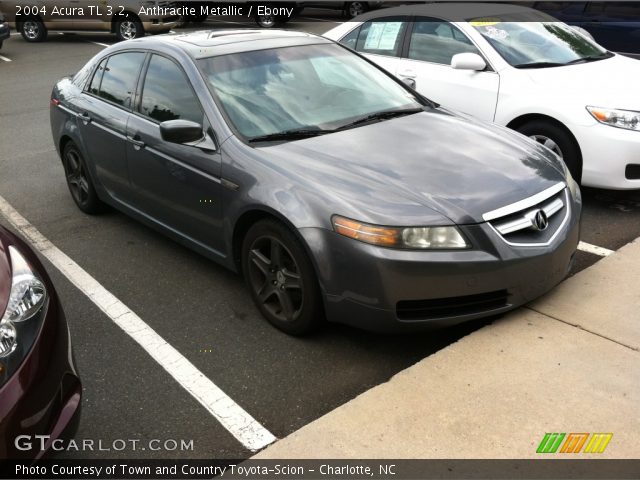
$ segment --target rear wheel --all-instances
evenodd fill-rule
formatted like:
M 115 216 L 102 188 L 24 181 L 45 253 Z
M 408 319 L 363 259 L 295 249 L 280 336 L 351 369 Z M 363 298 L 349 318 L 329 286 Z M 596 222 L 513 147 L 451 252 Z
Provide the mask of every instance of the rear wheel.
M 88 214 L 94 214 L 99 213 L 104 210 L 104 205 L 98 196 L 88 172 L 85 160 L 78 148 L 73 142 L 68 142 L 65 146 L 62 157 L 67 184 L 72 197 L 79 209 Z
M 144 29 L 142 24 L 138 18 L 133 15 L 129 14 L 122 20 L 118 20 L 116 24 L 116 35 L 119 41 L 129 40 L 137 38 L 144 36 Z
M 321 324 L 324 317 L 319 287 L 313 267 L 301 243 L 287 227 L 274 220 L 262 220 L 250 228 L 245 237 L 242 248 L 242 266 L 244 277 L 254 302 L 265 318 L 278 329 L 293 335 L 301 335 L 311 332 Z
M 527 136 L 556 153 L 566 164 L 574 180 L 580 182 L 582 171 L 580 152 L 575 140 L 562 128 L 552 123 L 539 120 L 536 120 L 526 123 L 516 129 L 519 132 Z
M 349 18 L 353 18 L 359 15 L 366 13 L 368 10 L 368 6 L 367 2 L 361 2 L 358 1 L 354 2 L 347 2 L 345 6 L 345 13 Z
M 20 33 L 25 40 L 29 42 L 43 42 L 47 37 L 48 32 L 46 28 L 41 20 L 37 18 L 28 18 L 22 22 L 20 29 Z

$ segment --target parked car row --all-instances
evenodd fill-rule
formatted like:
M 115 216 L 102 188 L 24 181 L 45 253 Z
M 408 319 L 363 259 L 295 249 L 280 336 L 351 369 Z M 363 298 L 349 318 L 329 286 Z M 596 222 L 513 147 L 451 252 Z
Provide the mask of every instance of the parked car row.
M 418 6 L 392 8 L 370 13 L 330 30 L 324 35 L 357 51 L 409 84 L 418 91 L 449 108 L 514 129 L 544 145 L 564 160 L 575 179 L 587 186 L 616 189 L 640 189 L 640 98 L 637 94 L 636 78 L 640 75 L 640 62 L 608 51 L 579 32 L 543 13 L 522 6 L 491 4 L 431 4 Z

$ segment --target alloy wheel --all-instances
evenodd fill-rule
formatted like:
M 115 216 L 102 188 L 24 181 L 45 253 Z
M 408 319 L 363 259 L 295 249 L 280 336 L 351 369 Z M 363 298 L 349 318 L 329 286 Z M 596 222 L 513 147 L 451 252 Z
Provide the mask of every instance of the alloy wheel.
M 264 16 L 259 16 L 258 18 L 258 22 L 261 27 L 266 28 L 270 28 L 274 26 L 275 26 L 276 20 L 275 21 L 275 16 L 271 15 L 266 15 Z
M 137 34 L 137 27 L 134 21 L 126 20 L 120 23 L 120 33 L 122 38 L 126 40 L 132 39 L 136 38 Z
M 249 253 L 249 283 L 254 292 L 258 302 L 276 318 L 284 322 L 292 322 L 298 317 L 303 308 L 303 285 L 299 268 L 290 251 L 277 238 L 270 236 L 263 236 L 256 239 L 251 246 Z
M 543 135 L 535 134 L 530 136 L 530 138 L 552 151 L 562 159 L 563 159 L 563 152 L 555 141 L 550 138 Z
M 72 195 L 78 204 L 85 205 L 89 198 L 89 182 L 86 175 L 84 164 L 79 155 L 75 150 L 69 150 L 66 154 L 65 162 L 66 170 L 66 178 Z
M 35 40 L 39 37 L 40 31 L 39 25 L 36 21 L 29 21 L 24 22 L 23 27 L 23 31 L 26 37 L 30 40 Z
M 351 2 L 349 5 L 349 14 L 352 18 L 362 14 L 365 13 L 366 9 L 363 3 L 361 2 Z

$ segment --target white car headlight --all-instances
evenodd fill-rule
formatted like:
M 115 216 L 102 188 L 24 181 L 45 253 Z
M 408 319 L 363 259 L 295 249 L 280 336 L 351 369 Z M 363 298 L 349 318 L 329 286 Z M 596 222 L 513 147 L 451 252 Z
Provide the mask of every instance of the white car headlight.
M 640 131 L 640 112 L 636 111 L 604 108 L 599 107 L 587 106 L 586 108 L 589 112 L 598 122 L 619 128 L 631 130 Z
M 335 215 L 333 219 L 334 230 L 339 234 L 367 243 L 375 245 L 394 248 L 417 249 L 464 249 L 470 247 L 456 226 L 417 227 L 394 227 L 373 225 Z

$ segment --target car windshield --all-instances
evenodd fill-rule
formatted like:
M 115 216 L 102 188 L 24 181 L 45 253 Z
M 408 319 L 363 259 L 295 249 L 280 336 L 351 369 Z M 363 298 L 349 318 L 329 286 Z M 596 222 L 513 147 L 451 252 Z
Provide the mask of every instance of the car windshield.
M 366 122 L 367 117 L 380 113 L 380 118 L 387 118 L 395 113 L 412 112 L 424 106 L 413 94 L 366 61 L 340 46 L 333 44 L 321 44 L 252 51 L 200 59 L 200 67 L 235 128 L 248 140 L 289 133 L 301 133 L 320 134 Z
M 587 39 L 571 27 L 562 23 L 548 21 L 542 22 L 536 21 L 518 22 L 500 18 L 476 19 L 468 21 L 493 47 L 510 65 L 519 68 L 537 68 L 552 67 L 580 63 L 608 58 L 612 55 L 601 47 Z

